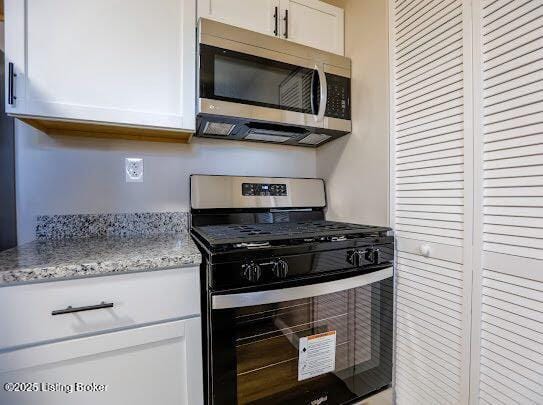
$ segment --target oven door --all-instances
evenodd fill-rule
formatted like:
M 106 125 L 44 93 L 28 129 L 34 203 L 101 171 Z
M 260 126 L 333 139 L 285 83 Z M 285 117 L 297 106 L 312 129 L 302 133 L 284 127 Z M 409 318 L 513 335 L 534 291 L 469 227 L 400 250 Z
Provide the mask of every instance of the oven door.
M 210 391 L 212 403 L 218 405 L 246 404 L 263 405 L 287 404 L 296 405 L 314 404 L 327 405 L 348 403 L 390 384 L 392 377 L 392 340 L 393 288 L 392 267 L 370 273 L 322 283 L 265 291 L 211 296 L 210 347 Z
M 200 43 L 200 105 L 203 109 L 212 99 L 214 110 L 200 112 L 222 115 L 227 115 L 265 121 L 274 121 L 292 124 L 322 126 L 325 113 L 327 96 L 326 77 L 323 66 L 312 65 L 307 67 L 216 47 Z

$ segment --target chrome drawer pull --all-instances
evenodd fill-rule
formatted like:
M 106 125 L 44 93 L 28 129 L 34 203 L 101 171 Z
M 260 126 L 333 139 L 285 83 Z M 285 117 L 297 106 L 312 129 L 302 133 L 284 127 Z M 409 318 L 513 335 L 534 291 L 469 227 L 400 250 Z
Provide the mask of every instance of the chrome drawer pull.
M 96 305 L 77 307 L 68 306 L 67 308 L 59 310 L 56 310 L 52 311 L 51 315 L 55 316 L 56 315 L 60 315 L 78 312 L 82 312 L 86 311 L 102 309 L 109 308 L 113 308 L 114 304 L 112 303 L 107 303 L 103 302 L 101 303 Z

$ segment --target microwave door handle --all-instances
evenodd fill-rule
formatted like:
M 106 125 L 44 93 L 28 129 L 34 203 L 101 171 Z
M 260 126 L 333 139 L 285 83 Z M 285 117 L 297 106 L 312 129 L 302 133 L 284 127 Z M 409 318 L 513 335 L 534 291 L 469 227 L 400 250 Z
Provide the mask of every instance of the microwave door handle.
M 327 80 L 326 75 L 324 71 L 324 64 L 316 66 L 319 77 L 320 83 L 320 102 L 318 112 L 316 119 L 317 122 L 321 122 L 324 120 L 327 104 L 328 93 Z
M 318 111 L 316 104 L 315 80 L 318 73 L 317 67 L 315 67 L 315 70 L 313 70 L 311 78 L 311 96 L 310 94 L 311 102 L 311 112 L 314 116 L 315 114 L 315 118 L 317 121 Z
M 374 272 L 343 279 L 327 282 L 303 286 L 245 293 L 218 295 L 212 296 L 212 310 L 228 309 L 270 304 L 300 299 L 309 298 L 349 290 L 378 282 L 393 276 L 393 268 L 389 267 Z

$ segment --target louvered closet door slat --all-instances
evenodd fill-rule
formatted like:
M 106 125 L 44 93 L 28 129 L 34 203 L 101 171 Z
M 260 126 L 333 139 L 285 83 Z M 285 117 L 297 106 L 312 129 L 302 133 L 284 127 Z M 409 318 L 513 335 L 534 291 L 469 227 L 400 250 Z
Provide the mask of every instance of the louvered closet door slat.
M 396 13 L 395 12 L 396 23 L 398 22 L 398 18 L 401 18 L 402 15 L 406 15 L 413 10 L 420 10 L 420 8 L 424 6 L 424 0 L 397 0 L 392 2 L 394 7 L 395 7 Z
M 458 150 L 463 147 L 463 143 L 461 139 L 452 141 L 439 143 L 417 148 L 410 149 L 402 152 L 398 152 L 397 159 L 402 163 L 408 163 L 451 157 L 457 156 Z
M 403 52 L 412 50 L 421 39 L 429 41 L 436 32 L 440 32 L 441 27 L 449 28 L 452 20 L 461 15 L 461 7 L 457 0 L 449 1 L 449 4 L 444 8 L 439 7 L 439 4 L 435 5 L 440 9 L 435 13 L 426 21 L 419 25 L 415 25 L 403 35 L 398 35 L 396 32 L 396 42 Z
M 398 2 L 391 0 L 392 95 L 394 160 L 394 227 L 398 243 L 396 303 L 396 398 L 398 404 L 458 404 L 467 402 L 469 361 L 466 334 L 469 323 L 469 309 L 466 303 L 463 255 L 466 230 L 465 221 L 466 208 L 465 183 L 466 173 L 465 156 L 465 98 L 466 76 L 464 67 L 465 27 L 464 15 L 467 2 L 460 0 L 421 0 Z M 427 244 L 431 251 L 430 257 L 423 257 L 419 249 Z
M 462 87 L 461 82 L 457 77 L 452 77 L 446 79 L 443 81 L 416 91 L 411 92 L 403 96 L 397 98 L 397 104 L 398 118 L 406 115 L 413 111 L 421 110 L 420 106 L 423 106 L 422 110 L 424 110 L 424 106 L 433 105 L 457 99 L 460 98 L 458 94 L 461 90 Z
M 506 25 L 486 36 L 487 40 L 483 45 L 483 50 L 486 52 L 490 52 L 508 44 L 523 42 L 527 42 L 526 40 L 530 35 L 534 35 L 539 27 L 538 24 L 537 18 L 533 18 L 538 14 L 543 14 L 543 9 L 539 8 L 535 13 L 529 14 L 516 20 L 513 24 Z
M 420 80 L 433 78 L 432 74 L 441 73 L 443 69 L 446 65 L 456 66 L 460 60 L 461 63 L 462 53 L 462 49 L 458 48 L 440 60 L 436 60 L 417 70 L 413 71 L 410 73 L 404 72 L 404 74 L 396 78 L 398 86 L 405 86 L 412 82 L 417 82 Z
M 493 31 L 486 31 L 483 44 L 484 49 L 487 50 L 491 47 L 497 46 L 507 41 L 533 29 L 540 28 L 538 19 L 543 15 L 543 7 L 539 4 L 533 3 L 537 7 L 530 12 L 525 13 L 513 19 L 509 19 L 507 23 Z
M 541 70 L 543 63 L 541 60 L 534 60 L 524 64 L 519 65 L 513 69 L 501 72 L 498 74 L 488 74 L 485 80 L 485 85 L 483 92 L 485 96 L 490 96 L 504 91 L 513 89 L 526 84 L 531 83 L 537 86 L 537 84 L 543 77 Z
M 396 90 L 398 99 L 400 99 L 407 96 L 415 91 L 422 90 L 436 84 L 444 83 L 447 79 L 449 83 L 458 82 L 462 80 L 462 62 L 461 58 L 449 58 L 449 60 L 438 66 L 438 67 L 424 75 L 416 76 L 409 80 L 405 80 L 400 83 L 398 80 Z
M 532 21 L 527 27 L 523 27 L 522 31 L 513 33 L 498 39 L 501 41 L 493 42 L 483 48 L 486 54 L 486 61 L 496 61 L 500 57 L 510 59 L 521 56 L 531 50 L 538 50 L 541 46 L 538 40 L 538 32 L 537 21 Z M 493 63 L 494 66 L 499 63 Z
M 457 107 L 462 106 L 462 94 L 461 90 L 456 90 L 439 97 L 437 97 L 427 101 L 423 101 L 416 99 L 417 103 L 410 106 L 406 105 L 406 106 L 398 110 L 399 114 L 397 117 L 398 123 L 405 123 L 419 119 L 444 111 L 452 109 Z M 424 113 L 424 117 L 420 116 Z
M 432 46 L 429 45 L 427 50 L 420 53 L 420 48 L 415 48 L 416 51 L 407 53 L 405 60 L 399 63 L 396 68 L 399 75 L 405 75 L 414 73 L 419 69 L 432 63 L 440 64 L 442 57 L 458 49 L 458 40 L 462 35 L 456 34 L 444 41 L 435 40 L 435 44 Z
M 421 132 L 403 136 L 400 133 L 396 132 L 396 151 L 400 156 L 402 151 L 408 151 L 405 153 L 410 153 L 413 149 L 427 146 L 438 145 L 442 143 L 458 139 L 463 140 L 462 125 L 460 118 L 454 124 L 428 131 Z
M 482 2 L 478 11 L 479 48 L 476 59 L 480 67 L 480 85 L 482 92 L 479 108 L 481 119 L 478 140 L 481 144 L 480 166 L 483 188 L 478 191 L 482 206 L 480 243 L 482 248 L 480 279 L 478 290 L 478 315 L 473 324 L 479 331 L 473 354 L 473 394 L 480 403 L 543 404 L 543 103 L 543 2 L 535 0 L 495 1 L 488 0 Z
M 396 26 L 398 35 L 401 35 L 411 24 L 425 20 L 436 12 L 435 5 L 435 0 L 433 1 L 420 1 L 417 6 L 411 9 L 400 17 L 400 13 L 398 13 L 398 17 L 396 22 Z

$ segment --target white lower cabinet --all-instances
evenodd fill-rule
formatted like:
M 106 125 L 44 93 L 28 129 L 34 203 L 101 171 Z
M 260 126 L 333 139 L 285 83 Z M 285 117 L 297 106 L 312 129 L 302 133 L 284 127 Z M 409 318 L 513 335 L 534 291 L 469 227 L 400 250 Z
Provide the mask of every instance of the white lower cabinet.
M 0 354 L 0 381 L 3 387 L 0 391 L 0 404 L 21 405 L 33 404 L 46 405 L 73 404 L 82 405 L 118 405 L 122 404 L 141 405 L 156 403 L 167 405 L 196 405 L 202 403 L 201 327 L 199 316 L 186 320 L 181 320 L 32 347 Z
M 203 386 L 199 272 L 198 265 L 175 269 L 124 274 L 21 285 L 13 285 L 0 288 L 0 307 L 5 309 L 0 316 L 0 405 L 125 405 L 144 405 L 158 403 L 165 405 L 198 405 L 203 403 Z

